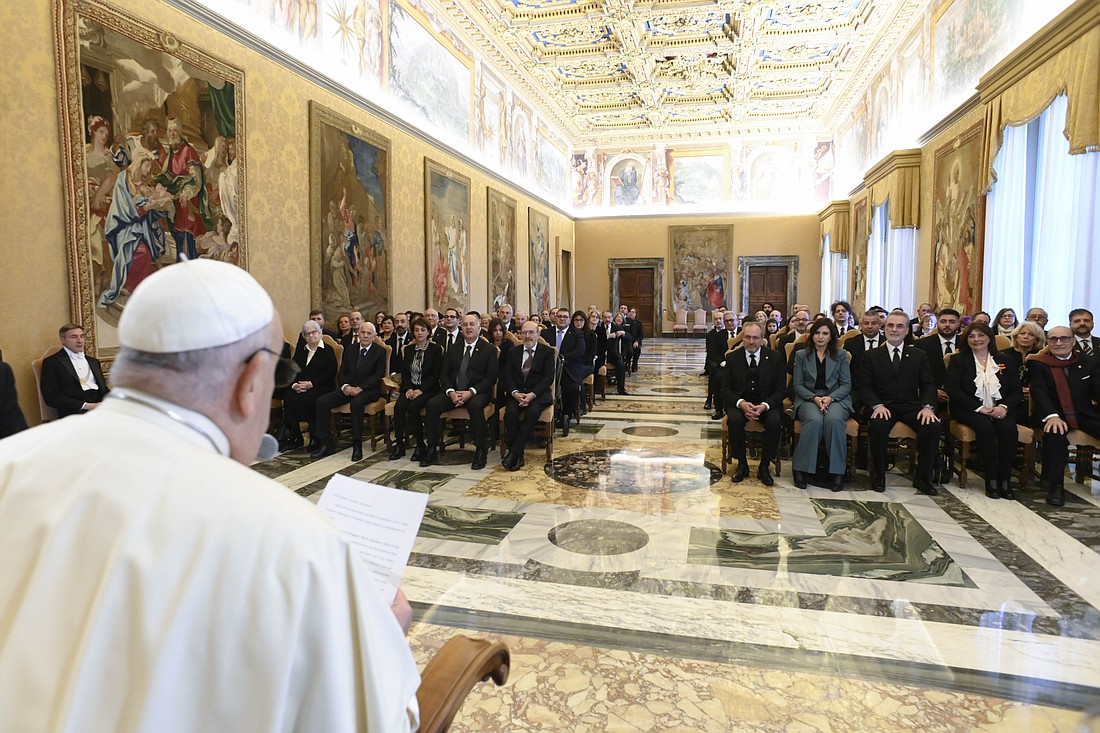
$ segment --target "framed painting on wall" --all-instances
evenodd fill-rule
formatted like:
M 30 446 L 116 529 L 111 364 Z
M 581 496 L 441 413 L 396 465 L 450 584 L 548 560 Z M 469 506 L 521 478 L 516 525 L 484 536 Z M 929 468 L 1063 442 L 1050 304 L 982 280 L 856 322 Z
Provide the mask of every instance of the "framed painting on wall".
M 491 188 L 487 188 L 488 259 L 488 280 L 489 286 L 488 301 L 491 311 L 496 312 L 502 304 L 516 305 L 516 237 L 517 207 L 516 200 Z
M 340 315 L 353 311 L 368 313 L 390 309 L 391 281 L 389 196 L 390 140 L 316 103 L 310 102 L 310 172 L 311 241 L 310 248 L 312 302 L 324 311 L 326 322 L 335 324 Z
M 185 257 L 219 259 L 247 268 L 244 106 L 243 72 L 164 30 L 145 23 L 98 0 L 54 3 L 55 37 L 61 84 L 60 106 L 72 320 L 83 325 L 88 338 L 88 352 L 109 360 L 119 351 L 117 324 L 131 293 L 148 275 Z
M 951 307 L 966 315 L 980 310 L 980 287 L 984 237 L 985 197 L 978 194 L 978 185 L 983 135 L 983 123 L 979 122 L 936 150 L 934 161 L 933 194 L 933 234 L 932 301 L 941 308 Z
M 731 300 L 728 292 L 732 271 L 732 226 L 670 226 L 668 230 L 669 240 L 669 263 L 671 270 L 671 310 L 673 314 L 679 310 L 694 311 L 700 308 L 709 312 L 722 306 L 731 307 Z
M 549 309 L 551 302 L 550 281 L 549 216 L 529 207 L 529 252 L 530 294 L 531 294 L 530 313 L 537 313 Z
M 471 212 L 471 179 L 425 157 L 425 245 L 428 304 L 440 312 L 451 306 L 462 312 L 467 311 L 469 300 L 469 268 L 470 264 L 469 231 Z

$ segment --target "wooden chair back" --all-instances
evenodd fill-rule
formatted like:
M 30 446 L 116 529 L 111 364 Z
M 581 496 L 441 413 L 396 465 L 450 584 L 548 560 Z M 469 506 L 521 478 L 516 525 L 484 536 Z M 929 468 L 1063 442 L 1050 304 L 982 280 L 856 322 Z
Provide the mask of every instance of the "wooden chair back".
M 45 403 L 40 387 L 42 361 L 61 350 L 61 345 L 54 345 L 47 349 L 41 357 L 32 361 L 32 369 L 34 373 L 39 404 L 41 421 L 46 422 L 58 419 L 58 414 L 56 409 L 49 406 Z

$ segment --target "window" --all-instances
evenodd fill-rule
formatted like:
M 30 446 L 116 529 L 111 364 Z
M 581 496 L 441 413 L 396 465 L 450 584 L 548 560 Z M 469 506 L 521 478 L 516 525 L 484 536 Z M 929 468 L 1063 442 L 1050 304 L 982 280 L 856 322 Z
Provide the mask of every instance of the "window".
M 868 243 L 866 307 L 881 306 L 889 310 L 898 306 L 911 312 L 915 304 L 915 285 L 917 234 L 917 228 L 895 229 L 890 227 L 889 214 L 889 199 L 880 206 L 874 208 L 872 213 L 871 232 Z
M 820 288 L 821 310 L 826 313 L 831 303 L 842 300 L 849 300 L 848 293 L 848 259 L 844 254 L 830 252 L 831 240 L 831 234 L 826 234 L 822 239 L 821 286 Z

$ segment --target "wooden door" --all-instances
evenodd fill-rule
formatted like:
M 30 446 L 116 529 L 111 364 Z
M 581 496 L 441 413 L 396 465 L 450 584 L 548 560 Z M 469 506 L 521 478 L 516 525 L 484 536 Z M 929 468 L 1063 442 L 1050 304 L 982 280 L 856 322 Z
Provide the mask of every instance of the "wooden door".
M 749 288 L 747 317 L 751 319 L 755 313 L 759 310 L 764 302 L 770 302 L 775 309 L 781 311 L 786 317 L 788 308 L 787 295 L 788 267 L 784 265 L 777 266 L 750 266 L 748 275 L 749 281 Z
M 612 304 L 612 311 L 616 310 L 619 304 L 625 304 L 637 310 L 638 320 L 643 323 L 645 336 L 649 337 L 661 334 L 654 331 L 654 308 L 656 299 L 655 286 L 655 273 L 653 267 L 637 267 L 633 268 L 619 268 L 618 273 L 618 281 L 619 303 Z

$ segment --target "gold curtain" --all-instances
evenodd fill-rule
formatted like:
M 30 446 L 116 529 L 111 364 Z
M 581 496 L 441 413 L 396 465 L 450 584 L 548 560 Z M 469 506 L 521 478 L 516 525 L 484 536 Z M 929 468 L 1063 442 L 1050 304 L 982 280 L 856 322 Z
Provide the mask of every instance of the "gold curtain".
M 1100 4 L 1095 0 L 1079 0 L 980 79 L 978 90 L 985 107 L 985 144 L 982 157 L 982 174 L 983 193 L 989 191 L 996 179 L 992 166 L 1002 144 L 1005 127 L 1023 125 L 1038 117 L 1056 97 L 1064 93 L 1069 97 L 1065 132 L 1069 141 L 1071 154 L 1100 151 Z
M 830 252 L 843 254 L 847 257 L 850 247 L 850 205 L 847 200 L 831 202 L 826 208 L 819 212 L 820 228 L 820 237 L 831 235 L 830 242 Z
M 890 204 L 888 213 L 891 229 L 919 227 L 921 149 L 906 149 L 892 152 L 884 159 L 869 170 L 864 179 L 865 186 L 870 193 L 870 203 L 872 207 L 880 206 L 889 198 Z

